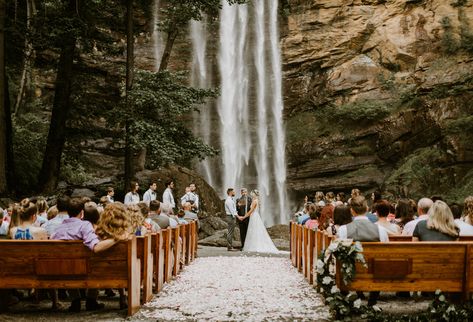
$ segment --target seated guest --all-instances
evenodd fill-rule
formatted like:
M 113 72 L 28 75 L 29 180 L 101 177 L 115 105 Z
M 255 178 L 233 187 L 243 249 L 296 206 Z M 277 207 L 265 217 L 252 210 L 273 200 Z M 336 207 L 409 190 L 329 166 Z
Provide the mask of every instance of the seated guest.
M 414 220 L 414 210 L 410 202 L 410 200 L 406 199 L 399 199 L 395 208 L 395 223 L 400 227 L 401 231 L 402 231 L 405 225 L 409 222 L 413 220 Z
M 387 232 L 384 228 L 371 222 L 366 215 L 368 208 L 366 200 L 363 196 L 356 196 L 351 199 L 350 206 L 350 211 L 354 218 L 352 222 L 341 226 L 338 231 L 338 237 L 341 239 L 353 239 L 353 241 L 368 242 L 372 241 L 373 242 L 379 241 L 384 242 L 388 242 L 389 240 Z M 379 296 L 379 292 L 370 292 L 368 303 L 369 306 L 375 305 Z
M 355 241 L 375 241 L 388 242 L 389 240 L 387 232 L 384 228 L 373 223 L 367 218 L 366 213 L 368 212 L 368 208 L 366 200 L 363 196 L 359 196 L 352 198 L 350 205 L 350 211 L 353 217 L 354 217 L 352 222 L 348 224 L 340 226 L 338 233 L 338 238 L 343 239 L 352 239 Z
M 335 208 L 335 200 L 336 202 L 335 194 L 332 192 L 327 192 L 327 195 L 326 193 L 325 198 L 327 205 L 330 204 L 332 204 Z
M 460 236 L 473 236 L 473 226 L 469 224 L 468 224 L 461 220 L 462 210 L 459 204 L 453 203 L 454 204 L 450 205 L 450 209 L 454 218 L 454 221 L 457 226 L 460 230 Z
M 140 211 L 144 219 L 143 227 L 144 226 L 145 226 L 148 232 L 155 233 L 162 229 L 159 225 L 150 218 L 150 208 L 146 202 L 141 202 L 137 204 L 140 209 Z
M 0 235 L 6 236 L 9 237 L 10 235 L 9 233 L 12 220 L 13 213 L 13 209 L 14 205 L 12 204 L 10 204 L 7 209 L 3 214 L 3 217 L 0 228 Z M 14 224 L 16 227 L 18 223 L 14 223 Z
M 390 223 L 387 219 L 388 214 L 389 216 L 390 207 L 390 203 L 385 200 L 381 200 L 376 203 L 375 211 L 377 212 L 378 220 L 376 224 L 386 229 L 388 235 L 400 235 L 401 231 L 400 227 L 398 225 Z
M 328 203 L 328 204 L 322 207 L 320 207 L 319 228 L 321 230 L 325 230 L 333 221 L 333 215 L 334 209 L 335 207 L 330 203 Z
M 47 222 L 44 226 L 44 227 L 48 233 L 48 236 L 51 236 L 56 230 L 59 225 L 61 225 L 64 220 L 69 218 L 68 212 L 68 208 L 70 200 L 70 198 L 66 196 L 62 196 L 58 198 L 56 206 L 58 212 L 56 216 Z
M 147 234 L 148 230 L 145 226 L 145 218 L 144 218 L 138 205 L 136 204 L 127 205 L 127 210 L 130 217 L 130 220 L 133 227 L 134 233 L 137 236 L 143 236 Z
M 463 214 L 463 221 L 464 221 L 468 224 L 473 225 L 473 196 L 469 196 L 464 199 Z
M 195 220 L 197 224 L 197 227 L 199 230 L 200 226 L 200 222 L 198 218 L 198 215 L 192 211 L 192 205 L 190 202 L 186 202 L 183 206 L 183 211 L 184 209 L 185 214 L 184 218 L 186 219 Z
M 185 224 L 189 223 L 184 219 L 185 214 L 184 210 L 180 209 L 177 213 L 177 220 L 179 224 Z
M 418 218 L 407 223 L 405 225 L 402 231 L 402 235 L 405 236 L 412 236 L 415 228 L 417 224 L 421 221 L 427 220 L 429 216 L 430 215 L 428 215 L 430 207 L 434 204 L 432 200 L 428 198 L 421 198 L 418 202 L 417 208 L 418 214 Z
M 169 219 L 169 227 L 174 228 L 178 226 L 178 222 L 177 221 L 174 217 L 175 217 L 173 214 L 173 210 L 169 204 L 167 204 L 161 203 L 161 211 L 160 215 L 165 216 L 167 216 Z
M 344 205 L 340 205 L 334 208 L 334 220 L 333 224 L 329 227 L 327 229 L 329 236 L 336 236 L 340 226 L 345 225 L 346 225 L 352 222 L 352 215 L 350 211 L 350 207 Z
M 82 198 L 74 198 L 69 201 L 67 212 L 70 218 L 66 218 L 58 227 L 50 239 L 61 240 L 82 240 L 85 246 L 95 253 L 106 250 L 116 243 L 115 239 L 100 240 L 94 231 L 92 224 L 88 221 L 83 221 L 82 219 L 84 212 L 84 204 Z M 97 302 L 98 291 L 96 290 L 89 289 L 87 293 L 86 306 L 86 310 L 95 310 L 102 309 L 105 305 Z M 71 289 L 69 293 L 72 301 L 68 311 L 75 312 L 79 312 L 81 308 L 81 300 L 80 291 Z
M 47 240 L 48 236 L 45 229 L 34 225 L 36 221 L 37 213 L 37 209 L 36 205 L 32 203 L 29 199 L 25 199 L 21 201 L 18 210 L 17 208 L 19 219 L 19 225 L 11 229 L 10 234 L 11 238 L 17 240 Z
M 317 191 L 314 197 L 314 203 L 318 206 L 324 207 L 326 205 L 325 200 L 325 196 L 323 192 L 321 191 Z
M 38 210 L 38 214 L 36 217 L 35 226 L 40 227 L 42 226 L 48 221 L 47 216 L 48 205 L 45 199 L 43 198 L 38 198 L 35 203 L 36 206 Z
M 309 212 L 310 219 L 305 222 L 305 226 L 309 228 L 310 229 L 317 230 L 319 225 L 319 223 L 318 219 L 321 213 L 321 207 L 318 207 L 314 204 L 310 204 L 308 212 Z M 331 205 L 327 205 L 326 207 L 329 206 Z
M 306 221 L 310 219 L 309 212 L 309 206 L 313 203 L 309 202 L 304 205 L 304 209 L 302 213 L 297 217 L 297 222 L 302 225 L 305 224 Z
M 149 218 L 154 222 L 159 225 L 160 229 L 165 229 L 169 227 L 170 223 L 169 217 L 167 215 L 161 214 L 161 204 L 158 200 L 154 200 L 150 202 L 150 207 Z
M 48 221 L 56 217 L 58 213 L 58 210 L 56 205 L 55 205 L 51 207 L 50 207 L 47 212 L 47 217 Z
M 347 204 L 346 197 L 344 192 L 339 192 L 336 197 L 337 201 L 343 202 L 341 203 L 345 205 Z
M 425 220 L 420 220 L 414 229 L 412 241 L 451 241 L 458 240 L 460 229 L 455 224 L 451 210 L 445 202 L 438 200 L 431 206 L 428 212 L 428 218 Z
M 84 205 L 84 211 L 83 220 L 85 221 L 89 221 L 92 225 L 94 229 L 94 231 L 100 218 L 100 215 L 98 207 L 96 203 L 91 201 L 90 202 L 86 202 Z

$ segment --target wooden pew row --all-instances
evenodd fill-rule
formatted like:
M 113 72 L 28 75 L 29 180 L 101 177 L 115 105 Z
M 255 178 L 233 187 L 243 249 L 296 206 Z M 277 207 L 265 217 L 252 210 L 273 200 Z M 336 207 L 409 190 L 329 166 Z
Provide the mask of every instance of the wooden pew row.
M 138 311 L 140 307 L 141 266 L 137 251 L 137 240 L 134 236 L 131 240 L 118 243 L 109 249 L 96 254 L 83 245 L 83 241 L 61 241 L 57 240 L 37 241 L 26 241 L 0 240 L 0 288 L 4 289 L 27 288 L 51 289 L 58 288 L 66 289 L 77 288 L 126 288 L 128 292 L 128 316 L 132 315 Z
M 389 236 L 389 241 L 391 242 L 395 241 L 404 242 L 411 242 L 412 240 L 412 236 L 390 235 L 392 236 Z M 459 239 L 459 241 L 473 241 L 473 236 L 460 236 Z
M 472 237 L 463 237 L 457 242 L 412 242 L 412 237 L 400 236 L 393 236 L 395 240 L 409 240 L 402 242 L 393 241 L 388 243 L 370 242 L 363 242 L 363 254 L 367 263 L 367 268 L 357 263 L 356 279 L 347 286 L 343 285 L 340 274 L 336 275 L 338 287 L 343 290 L 364 291 L 384 291 L 388 292 L 409 291 L 424 291 L 431 292 L 440 288 L 445 292 L 461 292 L 464 299 L 468 299 L 473 288 L 472 270 L 473 264 L 473 248 Z M 318 256 L 329 244 L 331 239 L 326 233 L 308 229 L 297 224 L 291 223 L 291 245 L 302 245 L 303 250 L 299 252 L 297 247 L 291 246 L 291 262 L 296 268 L 298 263 L 302 263 L 301 271 L 310 283 L 316 282 L 313 272 Z

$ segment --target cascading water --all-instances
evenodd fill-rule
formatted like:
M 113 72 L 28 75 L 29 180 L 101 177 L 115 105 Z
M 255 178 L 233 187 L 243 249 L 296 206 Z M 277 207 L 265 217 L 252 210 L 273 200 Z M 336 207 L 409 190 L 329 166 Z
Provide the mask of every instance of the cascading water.
M 277 223 L 286 223 L 288 219 L 286 188 L 285 134 L 283 121 L 282 78 L 281 58 L 277 17 L 278 11 L 278 0 L 254 0 L 251 5 L 228 5 L 227 0 L 222 0 L 222 8 L 220 18 L 218 63 L 221 93 L 218 103 L 221 169 L 215 166 L 206 168 L 202 165 L 202 173 L 211 184 L 217 182 L 213 178 L 223 177 L 218 189 L 222 191 L 222 198 L 228 186 L 238 189 L 244 186 L 250 189 L 258 188 L 260 192 L 261 215 L 267 226 Z M 191 25 L 191 34 L 194 51 L 193 70 L 193 85 L 201 87 L 212 86 L 208 78 L 208 74 L 205 49 L 206 38 L 204 28 L 194 21 Z M 198 116 L 198 123 L 208 128 L 212 127 L 210 118 L 203 110 Z M 195 132 L 205 139 L 209 135 L 197 128 Z
M 204 88 L 209 88 L 211 82 L 206 59 L 207 49 L 206 17 L 201 21 L 192 20 L 190 24 L 190 31 L 193 50 L 193 55 L 191 79 L 191 84 L 193 87 Z M 200 112 L 194 114 L 194 118 L 196 121 L 194 123 L 194 132 L 201 137 L 206 144 L 210 144 L 210 137 L 211 133 L 209 125 L 211 121 L 210 115 L 211 107 L 209 102 L 200 108 Z M 215 185 L 213 178 L 213 174 L 211 170 L 210 160 L 206 159 L 199 163 L 200 172 L 211 186 Z
M 158 30 L 159 14 L 160 3 L 159 0 L 154 0 L 153 9 L 153 31 L 152 35 L 153 45 L 153 50 L 155 65 L 155 71 L 158 71 L 161 59 L 162 51 L 162 44 L 163 44 L 161 32 Z

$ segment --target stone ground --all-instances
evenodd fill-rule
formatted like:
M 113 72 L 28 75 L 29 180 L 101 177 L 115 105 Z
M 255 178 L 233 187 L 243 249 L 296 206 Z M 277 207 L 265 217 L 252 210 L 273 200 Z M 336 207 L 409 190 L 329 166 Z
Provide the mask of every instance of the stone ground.
M 105 309 L 99 312 L 82 312 L 78 314 L 67 313 L 68 302 L 62 302 L 63 308 L 54 312 L 50 310 L 50 301 L 44 300 L 39 305 L 25 300 L 12 307 L 8 313 L 0 314 L 0 322 L 35 321 L 174 321 L 178 320 L 185 321 L 261 321 L 265 320 L 278 321 L 320 321 L 329 320 L 328 310 L 323 304 L 322 299 L 315 291 L 290 264 L 287 252 L 269 256 L 261 254 L 254 254 L 237 251 L 229 253 L 225 248 L 207 247 L 199 246 L 199 255 L 195 262 L 186 268 L 176 280 L 166 286 L 154 299 L 131 318 L 126 318 L 126 310 L 118 310 L 118 296 L 112 299 L 100 296 L 99 301 L 106 304 Z M 420 297 L 405 299 L 395 298 L 393 294 L 382 294 L 378 305 L 383 311 L 409 313 L 426 310 L 431 299 Z

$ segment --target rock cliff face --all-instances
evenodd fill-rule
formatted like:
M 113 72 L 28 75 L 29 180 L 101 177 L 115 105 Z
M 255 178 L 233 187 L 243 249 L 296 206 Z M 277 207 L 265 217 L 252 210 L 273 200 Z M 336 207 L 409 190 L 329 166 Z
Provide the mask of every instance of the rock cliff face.
M 472 114 L 473 30 L 473 3 L 469 1 L 387 1 L 289 0 L 286 4 L 286 20 L 282 27 L 282 48 L 284 71 L 285 104 L 287 121 L 287 152 L 289 161 L 288 180 L 290 188 L 301 194 L 321 190 L 346 190 L 356 187 L 368 190 L 378 188 L 387 189 L 396 194 L 418 194 L 450 193 L 452 198 L 460 197 L 472 184 L 473 147 L 471 130 L 472 118 L 465 118 Z

